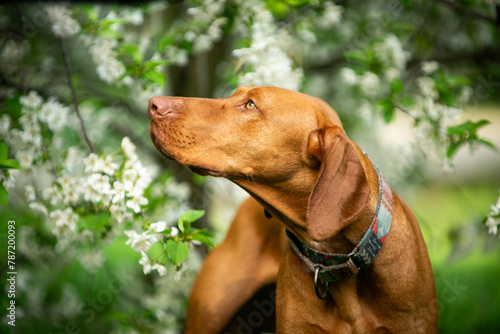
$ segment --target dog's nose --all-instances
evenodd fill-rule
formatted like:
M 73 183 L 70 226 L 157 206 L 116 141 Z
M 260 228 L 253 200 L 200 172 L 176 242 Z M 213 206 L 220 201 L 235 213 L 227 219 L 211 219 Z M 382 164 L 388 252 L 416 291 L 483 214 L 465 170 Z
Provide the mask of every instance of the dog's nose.
M 150 117 L 159 116 L 164 116 L 168 114 L 168 113 L 172 111 L 169 101 L 170 100 L 166 97 L 159 96 L 155 97 L 149 98 L 148 113 Z

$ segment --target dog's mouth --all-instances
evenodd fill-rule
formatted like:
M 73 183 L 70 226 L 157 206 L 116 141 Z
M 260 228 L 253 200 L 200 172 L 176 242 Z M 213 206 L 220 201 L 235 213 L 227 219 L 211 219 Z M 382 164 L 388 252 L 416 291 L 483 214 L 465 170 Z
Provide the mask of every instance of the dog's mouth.
M 192 165 L 188 165 L 188 168 L 195 173 L 200 175 L 205 176 L 221 177 L 225 177 L 227 175 L 226 174 L 220 171 L 219 171 L 205 167 L 196 166 Z

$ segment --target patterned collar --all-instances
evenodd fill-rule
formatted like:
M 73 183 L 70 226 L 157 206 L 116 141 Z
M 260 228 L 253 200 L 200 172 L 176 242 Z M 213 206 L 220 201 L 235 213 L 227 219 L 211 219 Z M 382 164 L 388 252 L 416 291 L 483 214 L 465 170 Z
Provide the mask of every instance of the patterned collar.
M 392 191 L 385 179 L 374 162 L 372 162 L 378 177 L 379 189 L 379 194 L 377 206 L 372 222 L 359 243 L 350 254 L 335 254 L 322 252 L 318 251 L 299 241 L 297 237 L 287 230 L 286 234 L 293 250 L 315 274 L 315 286 L 316 292 L 319 298 L 324 299 L 327 293 L 322 296 L 318 293 L 317 279 L 318 277 L 326 283 L 328 289 L 328 283 L 347 278 L 358 274 L 359 270 L 368 266 L 373 260 L 383 245 L 391 226 L 393 211 L 393 202 Z

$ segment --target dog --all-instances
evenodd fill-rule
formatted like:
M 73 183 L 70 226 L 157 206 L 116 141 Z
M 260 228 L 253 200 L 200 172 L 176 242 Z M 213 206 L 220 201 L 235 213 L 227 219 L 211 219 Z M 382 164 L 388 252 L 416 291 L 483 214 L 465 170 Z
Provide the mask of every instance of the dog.
M 226 178 L 245 189 L 251 196 L 238 212 L 224 242 L 210 253 L 196 279 L 190 298 L 185 333 L 259 332 L 264 313 L 271 305 L 275 306 L 275 331 L 282 333 L 436 333 L 438 312 L 434 278 L 426 246 L 416 219 L 409 207 L 392 189 L 374 162 L 347 136 L 337 113 L 322 99 L 276 87 L 242 87 L 229 98 L 213 99 L 174 97 L 154 97 L 149 100 L 148 113 L 151 141 L 163 155 L 189 167 L 194 173 Z M 260 289 L 275 282 L 275 293 L 267 296 L 265 305 L 253 300 L 254 307 L 261 306 L 261 317 L 245 318 L 235 317 Z

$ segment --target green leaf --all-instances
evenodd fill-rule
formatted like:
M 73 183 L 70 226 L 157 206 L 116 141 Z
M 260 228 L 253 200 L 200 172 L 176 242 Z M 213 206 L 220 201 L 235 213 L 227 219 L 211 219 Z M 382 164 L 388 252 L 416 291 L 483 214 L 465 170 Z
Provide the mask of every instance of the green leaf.
M 19 163 L 18 161 L 11 159 L 8 159 L 4 160 L 0 160 L 0 168 L 16 169 L 21 170 L 22 170 L 22 168 Z
M 174 265 L 176 265 L 183 261 L 188 257 L 189 253 L 189 249 L 187 244 L 180 242 L 176 242 L 170 239 L 169 239 L 166 244 L 166 250 L 168 255 L 172 261 Z
M 122 36 L 120 32 L 116 30 L 110 29 L 109 27 L 105 27 L 101 29 L 100 29 L 98 33 L 98 35 L 104 38 L 111 39 L 120 39 Z
M 453 158 L 451 157 L 455 154 L 459 147 L 463 145 L 464 144 L 463 140 L 462 142 L 450 143 L 450 144 L 447 150 L 446 155 L 449 158 Z
M 5 206 L 7 206 L 9 201 L 9 195 L 7 191 L 3 185 L 1 183 L 0 186 L 0 205 Z
M 381 109 L 382 107 L 384 121 L 387 123 L 390 123 L 393 118 L 394 112 L 394 107 L 391 100 L 389 99 L 385 99 L 380 103 Z
M 181 232 L 188 232 L 190 228 L 192 223 L 201 218 L 205 214 L 205 210 L 190 210 L 186 212 L 179 218 L 178 225 Z
M 480 144 L 484 144 L 483 145 L 488 147 L 495 151 L 497 151 L 497 147 L 491 142 L 487 140 L 481 138 L 477 140 Z
M 153 83 L 155 83 L 163 87 L 164 87 L 166 83 L 166 79 L 165 74 L 157 71 L 153 69 L 149 69 L 144 72 L 144 77 L 149 81 Z
M 363 51 L 356 49 L 352 50 L 351 50 L 344 53 L 344 56 L 349 60 L 355 60 L 364 62 L 368 62 L 368 57 Z
M 397 94 L 401 92 L 403 88 L 403 83 L 401 79 L 395 79 L 391 84 L 391 90 L 392 94 Z
M 126 20 L 124 19 L 119 18 L 116 18 L 112 19 L 104 19 L 98 22 L 99 26 L 110 26 L 114 24 L 120 23 L 126 23 Z
M 167 65 L 171 62 L 170 61 L 165 59 L 166 60 L 152 60 L 142 63 L 142 66 L 145 68 L 153 68 L 162 65 Z
M 8 150 L 6 144 L 2 141 L 0 141 L 0 161 L 5 160 L 7 159 L 8 155 Z
M 96 6 L 92 5 L 80 5 L 79 7 L 82 11 L 87 17 L 90 22 L 96 22 L 98 18 L 99 14 Z
M 448 127 L 448 134 L 453 134 L 462 135 L 466 133 L 464 132 L 474 133 L 479 128 L 491 123 L 487 120 L 482 119 L 484 120 L 479 120 L 478 122 L 474 122 L 469 120 L 461 124 L 454 126 L 452 126 Z
M 92 214 L 81 218 L 80 225 L 83 228 L 88 229 L 99 232 L 103 230 L 103 229 L 106 224 L 110 219 L 111 218 L 109 213 L 100 213 L 98 214 Z
M 200 242 L 211 247 L 215 247 L 216 246 L 213 238 L 213 234 L 206 230 L 197 230 L 190 235 L 192 239 Z
M 157 50 L 159 53 L 163 52 L 165 48 L 173 42 L 175 38 L 175 35 L 163 35 L 157 42 Z
M 140 50 L 138 45 L 132 44 L 123 44 L 122 47 L 125 52 L 131 57 L 132 61 L 136 63 L 140 63 L 142 60 L 143 56 Z

